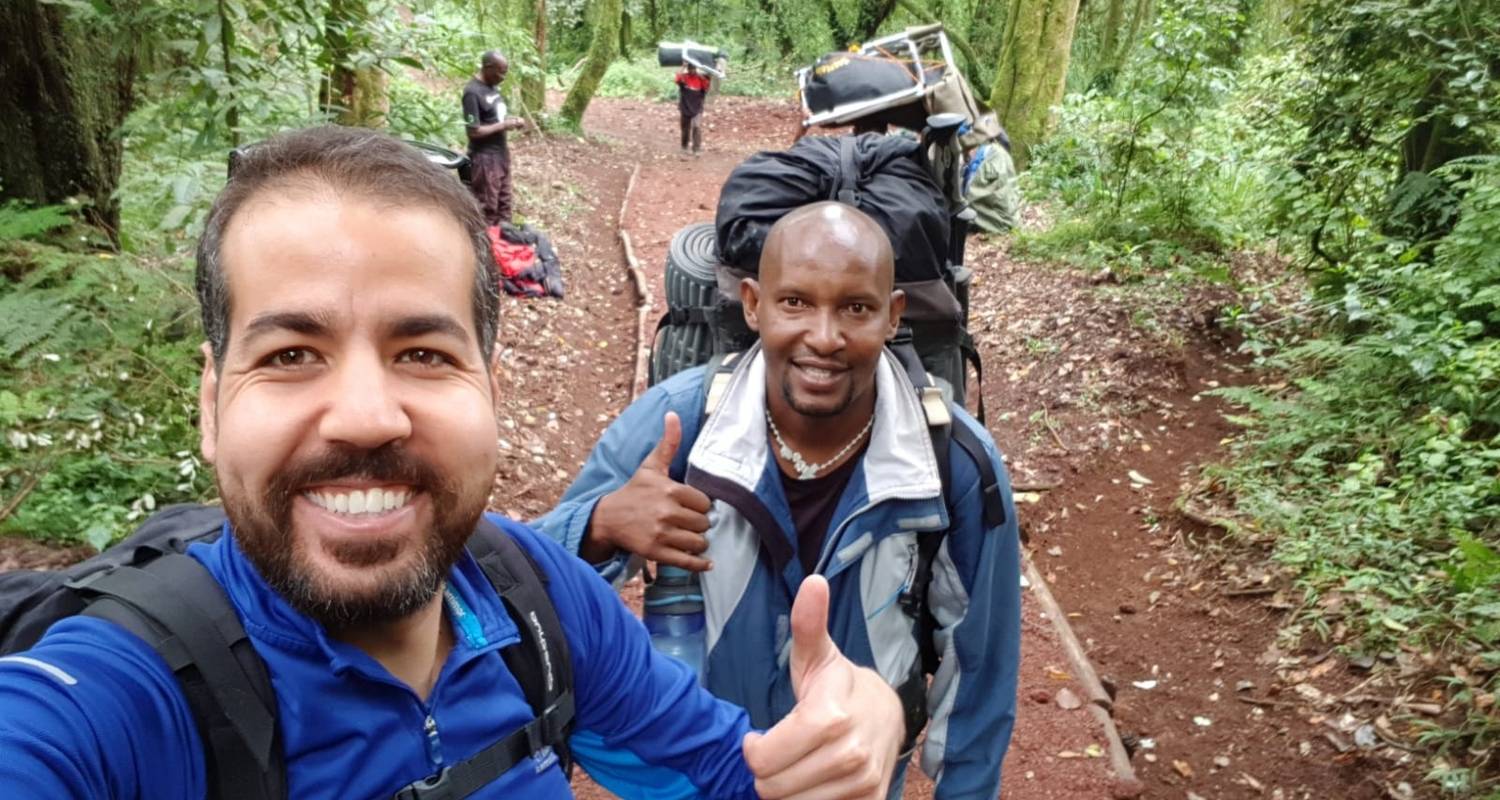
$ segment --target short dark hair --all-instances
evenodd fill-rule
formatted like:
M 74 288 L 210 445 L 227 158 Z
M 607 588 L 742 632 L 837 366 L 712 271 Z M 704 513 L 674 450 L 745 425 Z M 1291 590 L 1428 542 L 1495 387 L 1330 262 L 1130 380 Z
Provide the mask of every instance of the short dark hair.
M 492 355 L 498 327 L 499 305 L 499 277 L 484 219 L 472 195 L 460 181 L 407 144 L 379 131 L 328 125 L 285 132 L 238 151 L 228 183 L 215 200 L 197 247 L 195 285 L 204 329 L 216 366 L 221 365 L 228 346 L 231 299 L 223 262 L 222 247 L 224 234 L 236 213 L 252 198 L 270 189 L 323 184 L 334 191 L 392 203 L 397 206 L 433 208 L 447 213 L 461 226 L 470 241 L 474 256 L 473 314 L 480 349 L 486 360 Z

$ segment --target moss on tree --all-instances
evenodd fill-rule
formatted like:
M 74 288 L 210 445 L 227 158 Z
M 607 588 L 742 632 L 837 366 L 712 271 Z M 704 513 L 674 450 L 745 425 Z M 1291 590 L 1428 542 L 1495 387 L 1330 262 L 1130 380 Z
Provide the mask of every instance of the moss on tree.
M 618 28 L 621 18 L 622 0 L 595 0 L 592 18 L 591 44 L 580 74 L 569 91 L 561 109 L 562 120 L 568 127 L 581 128 L 581 120 L 594 94 L 617 53 Z
M 1050 125 L 1051 109 L 1062 97 L 1079 4 L 1078 0 L 1015 0 L 1012 6 L 989 104 L 999 115 L 1013 142 L 1018 166 L 1025 166 L 1028 147 L 1044 139 Z
M 56 204 L 77 197 L 86 201 L 85 216 L 114 236 L 119 224 L 119 205 L 114 195 L 120 176 L 123 147 L 117 132 L 133 105 L 138 60 L 133 35 L 102 37 L 78 22 L 65 6 L 30 0 L 9 0 L 0 4 L 0 143 L 0 198 L 17 198 L 40 204 Z M 121 19 L 127 19 L 134 3 L 117 3 Z

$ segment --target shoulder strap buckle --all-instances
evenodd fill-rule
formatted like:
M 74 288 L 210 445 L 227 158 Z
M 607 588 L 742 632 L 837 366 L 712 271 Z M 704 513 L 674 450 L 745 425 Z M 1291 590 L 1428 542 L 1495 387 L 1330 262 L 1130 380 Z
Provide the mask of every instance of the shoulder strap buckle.
M 948 404 L 940 388 L 930 383 L 920 389 L 920 398 L 924 413 L 929 427 L 943 427 L 951 425 L 952 417 Z

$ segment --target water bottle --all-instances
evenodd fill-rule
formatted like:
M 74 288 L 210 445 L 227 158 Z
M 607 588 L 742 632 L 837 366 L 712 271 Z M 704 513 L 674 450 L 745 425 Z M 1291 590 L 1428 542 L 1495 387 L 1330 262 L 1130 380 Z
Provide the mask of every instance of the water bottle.
M 645 590 L 643 621 L 649 632 L 653 646 L 660 652 L 684 662 L 702 679 L 705 656 L 705 622 L 703 601 L 698 576 L 685 569 L 662 565 L 658 567 L 656 579 Z

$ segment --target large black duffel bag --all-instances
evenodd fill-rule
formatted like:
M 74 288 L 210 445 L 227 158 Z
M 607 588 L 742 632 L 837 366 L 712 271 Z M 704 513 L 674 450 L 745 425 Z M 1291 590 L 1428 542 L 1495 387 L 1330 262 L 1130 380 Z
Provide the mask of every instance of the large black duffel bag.
M 918 157 L 919 143 L 902 137 L 867 134 L 859 136 L 805 137 L 787 151 L 759 152 L 736 167 L 722 188 L 716 216 L 718 256 L 721 262 L 751 273 L 757 273 L 761 249 L 772 225 L 789 211 L 816 201 L 836 199 L 854 206 L 874 218 L 890 237 L 896 256 L 896 282 L 920 281 L 944 278 L 949 242 L 949 214 L 940 190 Z

